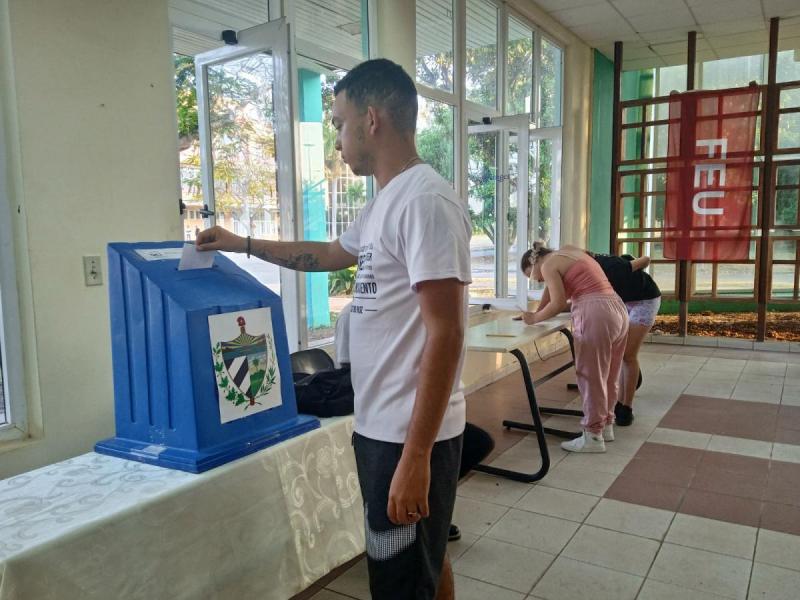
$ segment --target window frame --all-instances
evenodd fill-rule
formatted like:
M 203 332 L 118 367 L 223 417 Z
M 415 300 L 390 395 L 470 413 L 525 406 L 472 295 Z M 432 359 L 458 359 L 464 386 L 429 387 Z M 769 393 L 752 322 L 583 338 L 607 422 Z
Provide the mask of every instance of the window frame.
M 27 437 L 28 433 L 27 405 L 25 392 L 22 356 L 23 349 L 20 322 L 18 287 L 16 281 L 16 265 L 14 235 L 12 224 L 12 209 L 9 174 L 5 127 L 6 108 L 0 99 L 0 179 L 0 359 L 3 372 L 2 381 L 7 423 L 0 424 L 0 442 L 15 441 Z
M 564 90 L 564 79 L 566 51 L 564 42 L 542 28 L 518 10 L 499 0 L 486 0 L 497 9 L 497 93 L 495 109 L 466 100 L 466 0 L 454 0 L 454 90 L 450 92 L 428 86 L 415 80 L 418 94 L 427 99 L 445 103 L 454 107 L 454 173 L 456 194 L 465 199 L 468 193 L 468 129 L 470 120 L 481 122 L 485 116 L 493 120 L 519 116 L 506 114 L 506 69 L 509 19 L 513 18 L 531 30 L 533 40 L 531 106 L 533 110 L 529 114 L 529 140 L 545 139 L 553 142 L 553 170 L 559 176 L 553 177 L 551 197 L 551 240 L 554 245 L 560 244 L 561 232 L 561 198 Z M 561 50 L 562 56 L 561 65 L 559 103 L 560 124 L 556 126 L 541 127 L 541 105 L 540 94 L 542 39 Z M 534 290 L 528 293 L 529 298 L 538 299 L 542 291 Z M 539 189 L 538 184 L 533 191 L 534 201 L 538 207 Z M 507 302 L 517 302 L 516 298 L 499 298 Z M 538 174 L 539 166 L 538 158 L 533 170 Z M 532 234 L 530 222 L 527 234 Z
M 505 173 L 510 171 L 508 161 L 509 137 L 512 133 L 517 135 L 518 154 L 517 174 L 517 227 L 518 251 L 521 255 L 529 241 L 530 225 L 528 218 L 530 212 L 529 197 L 530 174 L 526 160 L 524 167 L 519 164 L 520 148 L 526 146 L 526 156 L 530 149 L 531 130 L 525 113 L 517 115 L 496 118 L 491 124 L 478 124 L 467 127 L 475 133 L 498 133 L 498 171 Z M 527 309 L 528 285 L 522 277 L 518 277 L 514 296 L 509 295 L 511 291 L 508 287 L 508 256 L 504 253 L 495 253 L 495 297 L 478 297 L 470 295 L 469 301 L 472 305 L 490 303 L 497 307 Z M 507 238 L 508 214 L 510 191 L 509 182 L 505 179 L 499 182 L 496 194 L 497 200 L 496 218 L 497 226 L 495 240 Z M 522 177 L 523 172 L 527 177 Z

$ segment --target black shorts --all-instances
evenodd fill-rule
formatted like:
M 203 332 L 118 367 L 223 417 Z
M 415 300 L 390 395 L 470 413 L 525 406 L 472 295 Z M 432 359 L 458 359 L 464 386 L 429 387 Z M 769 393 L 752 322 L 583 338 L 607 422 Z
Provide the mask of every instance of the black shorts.
M 387 513 L 388 495 L 393 475 L 402 453 L 403 444 L 377 441 L 354 433 L 353 440 L 361 490 L 364 503 L 366 545 L 371 595 L 374 600 L 434 600 L 446 550 L 448 535 L 455 499 L 462 445 L 463 435 L 434 444 L 431 457 L 431 483 L 428 497 L 430 516 L 410 525 L 395 525 L 389 519 Z

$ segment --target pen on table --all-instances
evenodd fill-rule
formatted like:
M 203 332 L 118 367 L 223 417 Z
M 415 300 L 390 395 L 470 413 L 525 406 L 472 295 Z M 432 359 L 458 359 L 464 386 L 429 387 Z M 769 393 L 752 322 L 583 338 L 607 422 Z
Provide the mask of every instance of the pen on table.
M 486 336 L 489 337 L 509 337 L 511 338 L 516 337 L 516 334 L 497 334 L 487 333 Z

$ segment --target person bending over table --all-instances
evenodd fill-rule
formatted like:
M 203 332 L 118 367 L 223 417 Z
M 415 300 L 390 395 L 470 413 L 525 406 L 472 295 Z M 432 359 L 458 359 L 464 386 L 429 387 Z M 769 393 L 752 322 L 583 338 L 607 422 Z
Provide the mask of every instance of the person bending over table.
M 635 258 L 629 255 L 618 256 L 598 254 L 587 251 L 599 264 L 616 292 L 624 302 L 629 316 L 629 329 L 623 359 L 621 400 L 616 403 L 614 410 L 616 419 L 615 423 L 621 426 L 631 425 L 634 419 L 632 406 L 640 372 L 638 354 L 645 337 L 653 326 L 661 304 L 661 292 L 653 278 L 643 270 L 650 264 L 650 258 L 646 256 Z
M 328 242 L 286 242 L 244 239 L 218 227 L 201 232 L 196 241 L 198 249 L 241 251 L 281 266 L 302 271 L 335 271 L 358 264 L 353 302 L 350 314 L 350 353 L 355 413 L 354 450 L 364 506 L 368 571 L 372 597 L 381 600 L 441 600 L 454 598 L 452 571 L 446 558 L 447 538 L 454 504 L 465 417 L 465 403 L 460 377 L 466 349 L 471 224 L 465 202 L 456 195 L 451 185 L 416 155 L 415 136 L 418 102 L 414 82 L 397 63 L 377 58 L 357 65 L 335 85 L 331 122 L 336 131 L 335 146 L 356 175 L 374 175 L 381 189 L 339 239 Z
M 540 242 L 535 242 L 532 249 L 525 252 L 520 260 L 523 274 L 547 285 L 540 304 L 535 312 L 524 312 L 522 318 L 526 324 L 534 324 L 552 318 L 567 308 L 567 300 L 571 301 L 571 309 L 575 347 L 575 366 L 577 383 L 583 406 L 583 434 L 579 437 L 561 444 L 565 450 L 573 452 L 605 452 L 605 441 L 613 441 L 614 406 L 618 398 L 620 374 L 628 327 L 628 316 L 624 304 L 613 289 L 598 263 L 578 247 L 566 246 L 555 252 Z

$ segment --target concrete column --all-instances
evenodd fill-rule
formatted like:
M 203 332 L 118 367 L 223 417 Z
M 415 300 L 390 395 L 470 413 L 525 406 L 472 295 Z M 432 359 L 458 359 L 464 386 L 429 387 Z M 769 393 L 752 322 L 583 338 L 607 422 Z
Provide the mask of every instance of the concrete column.
M 415 27 L 416 11 L 416 0 L 376 0 L 378 52 L 377 57 L 387 58 L 401 65 L 413 79 L 415 71 L 416 43 L 416 31 Z
M 303 199 L 304 231 L 304 240 L 327 241 L 326 200 L 327 183 L 324 170 L 324 141 L 322 120 L 323 116 L 321 78 L 320 73 L 305 69 L 299 69 L 301 152 L 301 163 Z M 328 291 L 328 273 L 306 273 L 307 324 L 309 328 L 330 327 L 330 319 Z

